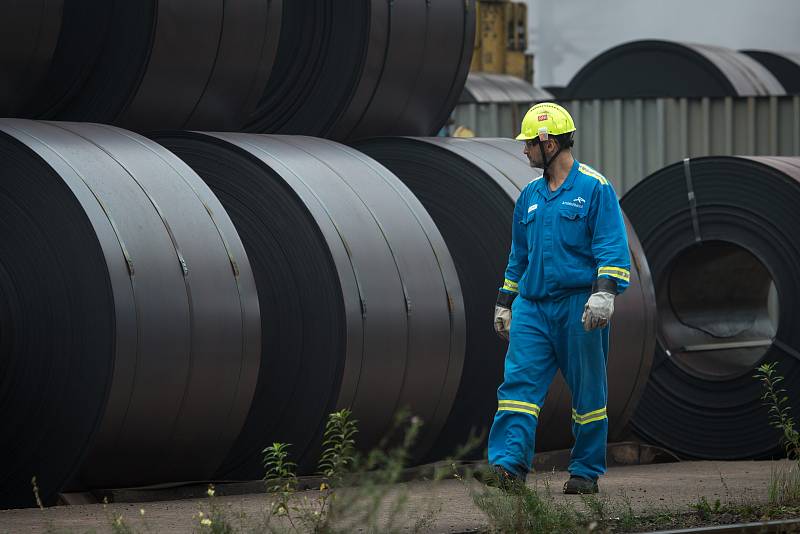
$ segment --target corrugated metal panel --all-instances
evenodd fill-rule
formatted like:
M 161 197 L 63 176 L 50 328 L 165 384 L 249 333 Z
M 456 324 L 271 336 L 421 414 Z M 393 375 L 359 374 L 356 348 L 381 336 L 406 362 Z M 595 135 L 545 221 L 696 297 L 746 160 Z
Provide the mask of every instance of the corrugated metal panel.
M 669 164 L 687 157 L 714 155 L 800 156 L 800 96 L 766 97 L 684 98 L 577 100 L 560 102 L 571 112 L 578 128 L 574 152 L 577 158 L 597 168 L 613 181 L 619 194 L 623 194 L 644 177 Z M 514 110 L 507 104 L 471 104 L 457 107 L 453 115 L 456 125 L 468 126 L 480 137 L 514 137 L 520 125 L 511 119 L 524 117 L 525 106 L 517 104 Z

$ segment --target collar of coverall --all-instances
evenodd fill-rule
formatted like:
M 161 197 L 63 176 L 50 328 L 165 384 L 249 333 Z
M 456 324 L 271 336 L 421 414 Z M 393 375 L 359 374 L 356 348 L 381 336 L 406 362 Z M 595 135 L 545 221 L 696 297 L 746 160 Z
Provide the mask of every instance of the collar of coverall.
M 576 158 L 565 180 L 559 188 L 555 191 L 550 191 L 547 180 L 543 179 L 537 180 L 536 187 L 538 192 L 547 199 L 553 198 L 563 190 L 568 190 L 572 188 L 578 173 L 579 162 Z

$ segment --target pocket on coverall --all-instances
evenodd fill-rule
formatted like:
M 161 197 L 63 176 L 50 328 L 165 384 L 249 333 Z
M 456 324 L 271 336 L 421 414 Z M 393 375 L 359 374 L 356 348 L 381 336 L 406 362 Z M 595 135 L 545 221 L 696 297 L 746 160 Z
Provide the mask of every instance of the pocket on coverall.
M 579 249 L 584 246 L 588 241 L 588 231 L 585 211 L 575 209 L 561 208 L 559 211 L 559 234 L 563 243 L 572 248 Z

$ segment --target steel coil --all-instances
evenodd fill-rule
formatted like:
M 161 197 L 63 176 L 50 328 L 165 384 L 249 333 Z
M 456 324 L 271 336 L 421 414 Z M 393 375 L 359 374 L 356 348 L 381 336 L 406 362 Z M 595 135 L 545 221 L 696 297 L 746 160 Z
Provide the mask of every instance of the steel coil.
M 38 88 L 50 67 L 56 47 L 62 22 L 63 0 L 29 0 L 31 1 L 6 3 L 2 7 L 3 15 L 0 19 L 0 116 L 13 116 L 22 112 L 31 93 Z
M 25 117 L 112 123 L 137 130 L 180 127 L 239 129 L 254 112 L 271 72 L 281 23 L 282 2 L 204 0 L 200 1 L 180 0 L 133 2 L 109 2 L 101 0 L 65 1 L 64 20 L 54 58 L 44 83 L 30 98 Z
M 576 73 L 560 97 L 567 99 L 600 98 L 687 97 L 764 96 L 785 94 L 784 88 L 771 72 L 747 55 L 726 48 L 688 43 L 654 40 L 642 40 L 622 44 L 607 50 L 591 60 Z
M 0 246 L 0 384 L 3 467 L 0 471 L 0 503 L 4 506 L 32 505 L 31 477 L 36 475 L 44 502 L 51 503 L 63 488 L 121 487 L 172 481 L 211 479 L 242 427 L 254 391 L 260 351 L 259 313 L 255 284 L 242 243 L 220 203 L 197 175 L 161 146 L 129 132 L 105 125 L 38 122 L 5 118 L 0 121 L 0 207 L 3 242 Z
M 782 85 L 787 93 L 794 94 L 800 93 L 800 53 L 779 52 L 760 50 L 741 50 L 742 53 L 752 58 L 769 70 L 778 80 Z
M 0 109 L 29 118 L 104 122 L 140 131 L 177 128 L 304 134 L 350 140 L 373 135 L 428 135 L 436 133 L 446 122 L 463 89 L 471 59 L 475 28 L 475 0 L 457 0 L 388 2 L 381 0 L 295 2 L 252 0 L 148 0 L 141 2 L 65 1 L 62 21 L 59 0 L 34 0 L 29 8 L 18 8 L 8 20 L 14 29 L 1 37 L 9 45 L 0 56 L 8 87 L 0 93 Z
M 292 444 L 292 458 L 299 462 L 301 472 L 313 471 L 326 415 L 337 408 L 351 408 L 359 424 L 358 445 L 365 450 L 375 446 L 388 431 L 398 410 L 406 407 L 425 422 L 416 455 L 424 455 L 438 435 L 452 406 L 461 372 L 465 342 L 463 305 L 456 271 L 442 237 L 421 204 L 399 180 L 378 163 L 344 145 L 315 138 L 240 134 L 164 133 L 155 138 L 190 165 L 217 194 L 239 230 L 253 265 L 262 310 L 263 354 L 256 395 L 244 429 L 219 474 L 220 478 L 249 479 L 262 477 L 261 449 L 276 440 Z
M 531 104 L 535 102 L 550 101 L 554 100 L 554 95 L 545 89 L 539 87 L 535 87 L 529 83 L 515 76 L 477 72 L 469 74 L 462 94 L 458 104 L 483 103 L 506 103 Z M 514 123 L 520 122 L 515 118 Z
M 794 296 L 800 293 L 800 237 L 800 212 L 795 208 L 800 198 L 800 158 L 757 157 L 703 157 L 677 163 L 652 174 L 627 193 L 621 202 L 640 238 L 652 270 L 659 314 L 657 340 L 653 370 L 633 420 L 634 429 L 646 438 L 687 457 L 715 459 L 759 458 L 778 452 L 780 433 L 770 427 L 768 413 L 761 400 L 762 386 L 754 377 L 754 368 L 762 362 L 777 361 L 794 411 L 800 409 L 798 390 L 800 375 L 800 335 L 795 322 L 798 312 Z
M 475 0 L 462 0 L 387 2 L 383 0 L 359 0 L 342 4 L 327 0 L 313 3 L 289 2 L 284 3 L 283 24 L 273 74 L 265 90 L 260 108 L 263 112 L 244 126 L 247 131 L 314 135 L 342 140 L 391 133 L 401 135 L 429 135 L 438 131 L 445 123 L 457 101 L 465 82 L 471 58 L 475 28 Z
M 488 428 L 496 408 L 496 390 L 502 380 L 506 344 L 497 337 L 492 328 L 492 312 L 510 248 L 510 229 L 514 203 L 520 192 L 538 172 L 530 168 L 519 143 L 506 139 L 385 138 L 357 143 L 358 149 L 379 161 L 397 175 L 418 197 L 436 222 L 454 259 L 463 290 L 467 322 L 467 349 L 462 377 L 454 408 L 429 459 L 445 457 L 466 441 L 470 430 Z M 633 412 L 649 372 L 654 343 L 655 303 L 648 267 L 637 238 L 628 226 L 632 263 L 630 288 L 618 299 L 608 367 L 610 440 L 619 437 Z M 551 450 L 571 447 L 570 423 L 571 406 L 568 389 L 559 375 L 550 390 L 540 418 L 537 441 L 538 450 Z

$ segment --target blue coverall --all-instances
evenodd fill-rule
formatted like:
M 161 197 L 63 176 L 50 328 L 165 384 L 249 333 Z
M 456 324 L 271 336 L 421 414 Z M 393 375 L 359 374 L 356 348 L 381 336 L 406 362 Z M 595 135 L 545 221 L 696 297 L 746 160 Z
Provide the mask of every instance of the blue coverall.
M 553 193 L 545 179 L 540 178 L 529 183 L 520 194 L 513 213 L 512 244 L 502 292 L 519 293 L 513 302 L 509 346 L 505 362 L 504 383 L 498 388 L 498 407 L 489 436 L 489 462 L 524 478 L 532 464 L 538 415 L 557 368 L 561 370 L 572 393 L 572 428 L 575 439 L 569 469 L 571 475 L 594 479 L 605 472 L 608 425 L 606 364 L 608 352 L 609 327 L 585 332 L 580 319 L 596 278 L 609 277 L 616 281 L 618 294 L 628 286 L 630 275 L 630 259 L 625 226 L 616 194 L 610 182 L 595 170 L 576 161 L 563 184 Z

